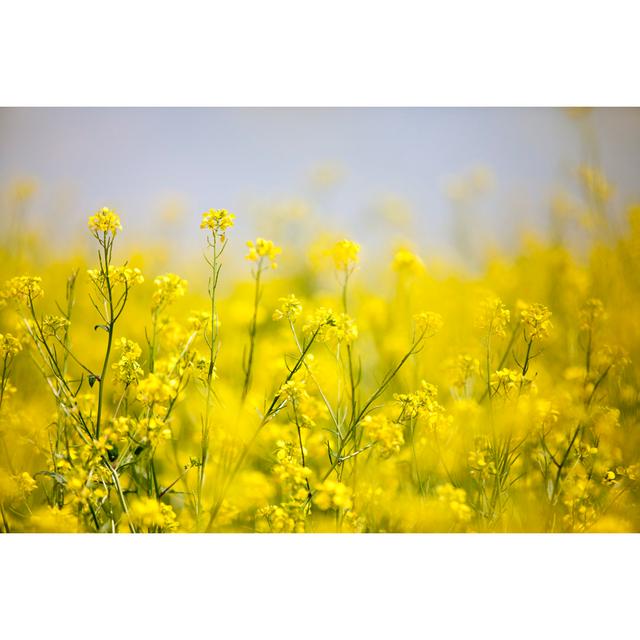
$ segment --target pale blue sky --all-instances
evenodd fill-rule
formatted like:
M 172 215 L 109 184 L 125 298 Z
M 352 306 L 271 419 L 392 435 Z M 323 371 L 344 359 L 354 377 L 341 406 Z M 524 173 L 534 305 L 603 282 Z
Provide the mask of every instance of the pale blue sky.
M 487 233 L 499 239 L 521 222 L 539 227 L 546 218 L 550 195 L 557 186 L 574 187 L 573 173 L 585 151 L 578 124 L 559 109 L 392 109 L 382 108 L 360 109 L 170 109 L 166 108 L 110 109 L 3 109 L 0 113 L 0 186 L 17 176 L 35 176 L 42 184 L 33 215 L 47 215 L 55 207 L 59 226 L 72 225 L 106 203 L 125 214 L 132 229 L 142 233 L 165 197 L 182 196 L 190 214 L 196 217 L 203 209 L 225 207 L 241 215 L 256 202 L 310 194 L 308 175 L 318 164 L 335 163 L 343 169 L 343 179 L 320 202 L 330 220 L 355 237 L 373 231 L 367 213 L 381 197 L 392 194 L 406 200 L 415 212 L 418 227 L 431 246 L 447 247 L 451 244 L 450 203 L 444 193 L 450 178 L 484 164 L 496 176 L 493 190 L 476 209 Z M 601 164 L 617 185 L 621 203 L 640 194 L 640 110 L 601 109 L 589 116 Z M 189 239 L 198 235 L 182 230 L 173 230 Z

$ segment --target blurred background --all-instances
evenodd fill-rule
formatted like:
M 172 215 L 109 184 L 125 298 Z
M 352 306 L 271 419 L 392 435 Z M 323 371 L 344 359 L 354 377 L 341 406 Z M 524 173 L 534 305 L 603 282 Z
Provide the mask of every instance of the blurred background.
M 102 206 L 109 206 L 121 214 L 129 242 L 156 243 L 170 253 L 166 259 L 176 269 L 203 245 L 198 224 L 202 210 L 225 207 L 237 215 L 236 251 L 242 251 L 244 239 L 263 233 L 282 245 L 318 236 L 322 231 L 351 237 L 363 244 L 363 257 L 393 243 L 411 243 L 422 253 L 473 267 L 488 249 L 510 250 L 525 229 L 543 235 L 554 233 L 554 208 L 570 210 L 580 193 L 579 166 L 598 167 L 615 187 L 609 206 L 616 212 L 640 196 L 640 109 L 403 108 L 73 108 L 10 108 L 0 110 L 0 185 L 3 201 L 1 217 L 20 216 L 20 224 L 45 231 L 53 247 L 86 246 L 86 217 Z M 579 226 L 563 228 L 564 240 L 579 242 Z

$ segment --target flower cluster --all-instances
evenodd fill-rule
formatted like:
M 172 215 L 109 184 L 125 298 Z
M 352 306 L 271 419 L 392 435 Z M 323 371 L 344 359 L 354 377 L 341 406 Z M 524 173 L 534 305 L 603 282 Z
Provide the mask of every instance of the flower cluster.
M 158 311 L 163 309 L 177 299 L 183 297 L 186 291 L 187 281 L 174 274 L 170 273 L 155 278 L 154 283 L 156 287 L 152 297 L 152 311 Z
M 302 305 L 295 295 L 291 294 L 288 296 L 279 298 L 280 306 L 274 311 L 272 316 L 273 320 L 277 321 L 285 318 L 291 322 L 295 322 L 302 312 Z
M 599 321 L 605 320 L 607 316 L 602 301 L 596 298 L 590 298 L 585 303 L 580 310 L 579 315 L 580 328 L 584 331 L 591 331 Z
M 453 513 L 456 519 L 461 522 L 466 522 L 470 520 L 472 516 L 472 509 L 468 506 L 465 489 L 456 488 L 448 482 L 447 484 L 439 485 L 436 489 L 436 494 L 439 501 L 446 504 Z
M 412 419 L 418 417 L 424 417 L 430 426 L 437 426 L 444 413 L 444 407 L 438 403 L 438 388 L 434 385 L 423 380 L 421 383 L 420 389 L 413 393 L 407 394 L 394 394 L 394 399 L 402 405 L 402 417 L 405 419 Z
M 381 456 L 385 458 L 398 453 L 404 443 L 403 425 L 399 423 L 390 421 L 386 416 L 379 414 L 374 416 L 370 415 L 366 416 L 363 420 L 362 425 L 364 432 L 377 446 Z
M 492 393 L 496 394 L 502 392 L 506 395 L 521 385 L 523 381 L 523 377 L 521 372 L 508 368 L 504 368 L 491 373 L 490 382 Z
M 543 339 L 548 337 L 553 327 L 550 319 L 552 314 L 550 310 L 545 306 L 538 303 L 530 304 L 519 302 L 521 321 L 526 328 L 529 339 Z
M 347 239 L 343 239 L 334 245 L 330 252 L 332 258 L 336 269 L 340 271 L 349 272 L 356 266 L 359 261 L 360 245 Z
M 66 331 L 70 325 L 70 321 L 68 319 L 58 316 L 45 315 L 42 321 L 42 331 L 45 337 L 58 337 Z
M 153 373 L 149 373 L 145 378 L 139 381 L 137 389 L 137 399 L 144 405 L 149 407 L 155 404 L 163 407 L 176 395 L 178 383 L 175 379 L 169 379 L 164 375 Z
M 5 298 L 18 300 L 24 304 L 27 304 L 44 294 L 41 286 L 42 279 L 40 277 L 24 276 L 18 276 L 11 279 L 6 283 L 3 295 Z
M 0 361 L 8 357 L 11 358 L 18 354 L 22 348 L 22 342 L 9 333 L 6 334 L 0 334 Z
M 297 448 L 292 442 L 280 440 L 276 444 L 276 458 L 277 462 L 273 469 L 273 473 L 278 481 L 283 487 L 285 492 L 294 500 L 302 500 L 306 499 L 308 494 L 307 483 L 312 474 L 311 469 L 303 466 L 298 460 L 299 456 L 299 452 Z
M 433 312 L 422 312 L 413 316 L 413 320 L 415 329 L 417 335 L 423 337 L 432 337 L 438 333 L 444 324 L 442 316 L 440 314 Z
M 143 376 L 144 372 L 137 359 L 141 356 L 141 349 L 138 344 L 123 337 L 116 344 L 120 351 L 120 358 L 112 367 L 115 373 L 115 379 L 126 387 L 139 382 Z
M 95 214 L 89 217 L 88 224 L 88 228 L 97 236 L 99 233 L 115 235 L 122 228 L 119 216 L 113 211 L 106 207 L 104 207 Z
M 133 526 L 135 531 L 153 533 L 165 533 L 175 531 L 178 525 L 175 513 L 170 505 L 161 502 L 153 498 L 145 497 L 140 497 L 131 503 L 129 507 L 128 522 Z
M 500 337 L 504 336 L 506 332 L 505 330 L 510 321 L 510 312 L 498 297 L 488 297 L 480 304 L 480 312 L 476 319 L 476 325 L 478 329 L 486 330 L 490 335 L 493 334 Z
M 449 367 L 452 379 L 451 380 L 452 386 L 459 391 L 463 391 L 467 385 L 468 381 L 479 374 L 480 370 L 480 364 L 478 359 L 468 354 L 459 354 L 453 362 L 449 363 Z
M 313 497 L 313 502 L 320 510 L 325 511 L 331 509 L 346 510 L 352 508 L 352 489 L 341 482 L 329 479 L 317 485 Z
M 225 209 L 211 209 L 208 211 L 203 213 L 200 225 L 201 230 L 202 229 L 210 230 L 215 238 L 224 243 L 226 239 L 226 230 L 232 227 L 236 216 Z
M 421 259 L 416 254 L 409 250 L 400 248 L 394 255 L 392 263 L 392 267 L 394 271 L 400 274 L 420 274 L 424 269 L 424 265 Z
M 107 273 L 111 286 L 119 285 L 129 289 L 133 286 L 144 283 L 144 276 L 139 268 L 132 268 L 124 266 L 119 266 L 109 265 L 108 272 L 106 272 L 102 269 L 93 269 L 86 271 L 90 279 L 101 291 L 105 289 L 107 282 Z
M 343 343 L 348 345 L 353 343 L 358 337 L 358 328 L 356 322 L 347 313 L 342 313 L 336 314 L 333 310 L 322 307 L 317 309 L 314 313 L 308 316 L 303 328 L 303 333 L 308 336 L 317 333 L 316 340 L 321 343 Z
M 276 261 L 277 256 L 282 252 L 281 248 L 276 246 L 271 240 L 267 240 L 263 238 L 257 238 L 255 242 L 248 240 L 246 244 L 249 249 L 249 253 L 245 256 L 247 260 L 254 262 L 262 263 L 262 260 L 266 258 L 269 262 L 272 269 L 276 269 L 278 265 Z

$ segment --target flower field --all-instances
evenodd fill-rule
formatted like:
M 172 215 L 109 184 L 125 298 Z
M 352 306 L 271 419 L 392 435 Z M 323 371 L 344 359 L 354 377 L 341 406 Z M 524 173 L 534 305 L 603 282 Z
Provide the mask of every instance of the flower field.
M 0 255 L 0 527 L 7 532 L 629 532 L 640 531 L 640 321 L 640 205 L 613 212 L 611 184 L 598 170 L 584 166 L 578 174 L 583 196 L 571 205 L 555 202 L 549 239 L 524 235 L 513 254 L 491 253 L 476 270 L 432 260 L 418 245 L 401 244 L 370 250 L 356 238 L 325 237 L 298 243 L 285 235 L 249 240 L 240 236 L 236 224 L 243 213 L 216 209 L 191 215 L 184 223 L 200 227 L 202 251 L 190 257 L 189 276 L 155 270 L 154 248 L 127 241 L 127 217 L 105 207 L 87 214 L 84 252 L 56 253 L 42 237 L 20 226 L 14 210 L 3 213 Z M 246 260 L 233 262 L 228 253 L 244 246 Z M 580 228 L 584 243 L 572 242 L 572 228 Z

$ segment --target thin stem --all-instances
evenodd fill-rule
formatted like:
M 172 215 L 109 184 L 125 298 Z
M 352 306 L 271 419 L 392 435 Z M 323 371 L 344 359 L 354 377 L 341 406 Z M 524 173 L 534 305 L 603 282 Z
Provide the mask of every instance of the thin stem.
M 241 403 L 244 403 L 250 389 L 254 354 L 257 329 L 257 319 L 260 297 L 261 293 L 260 288 L 261 275 L 263 270 L 262 265 L 263 258 L 261 258 L 258 264 L 255 276 L 255 286 L 253 310 L 252 318 L 249 331 L 249 349 L 245 369 L 245 375 L 241 397 Z

